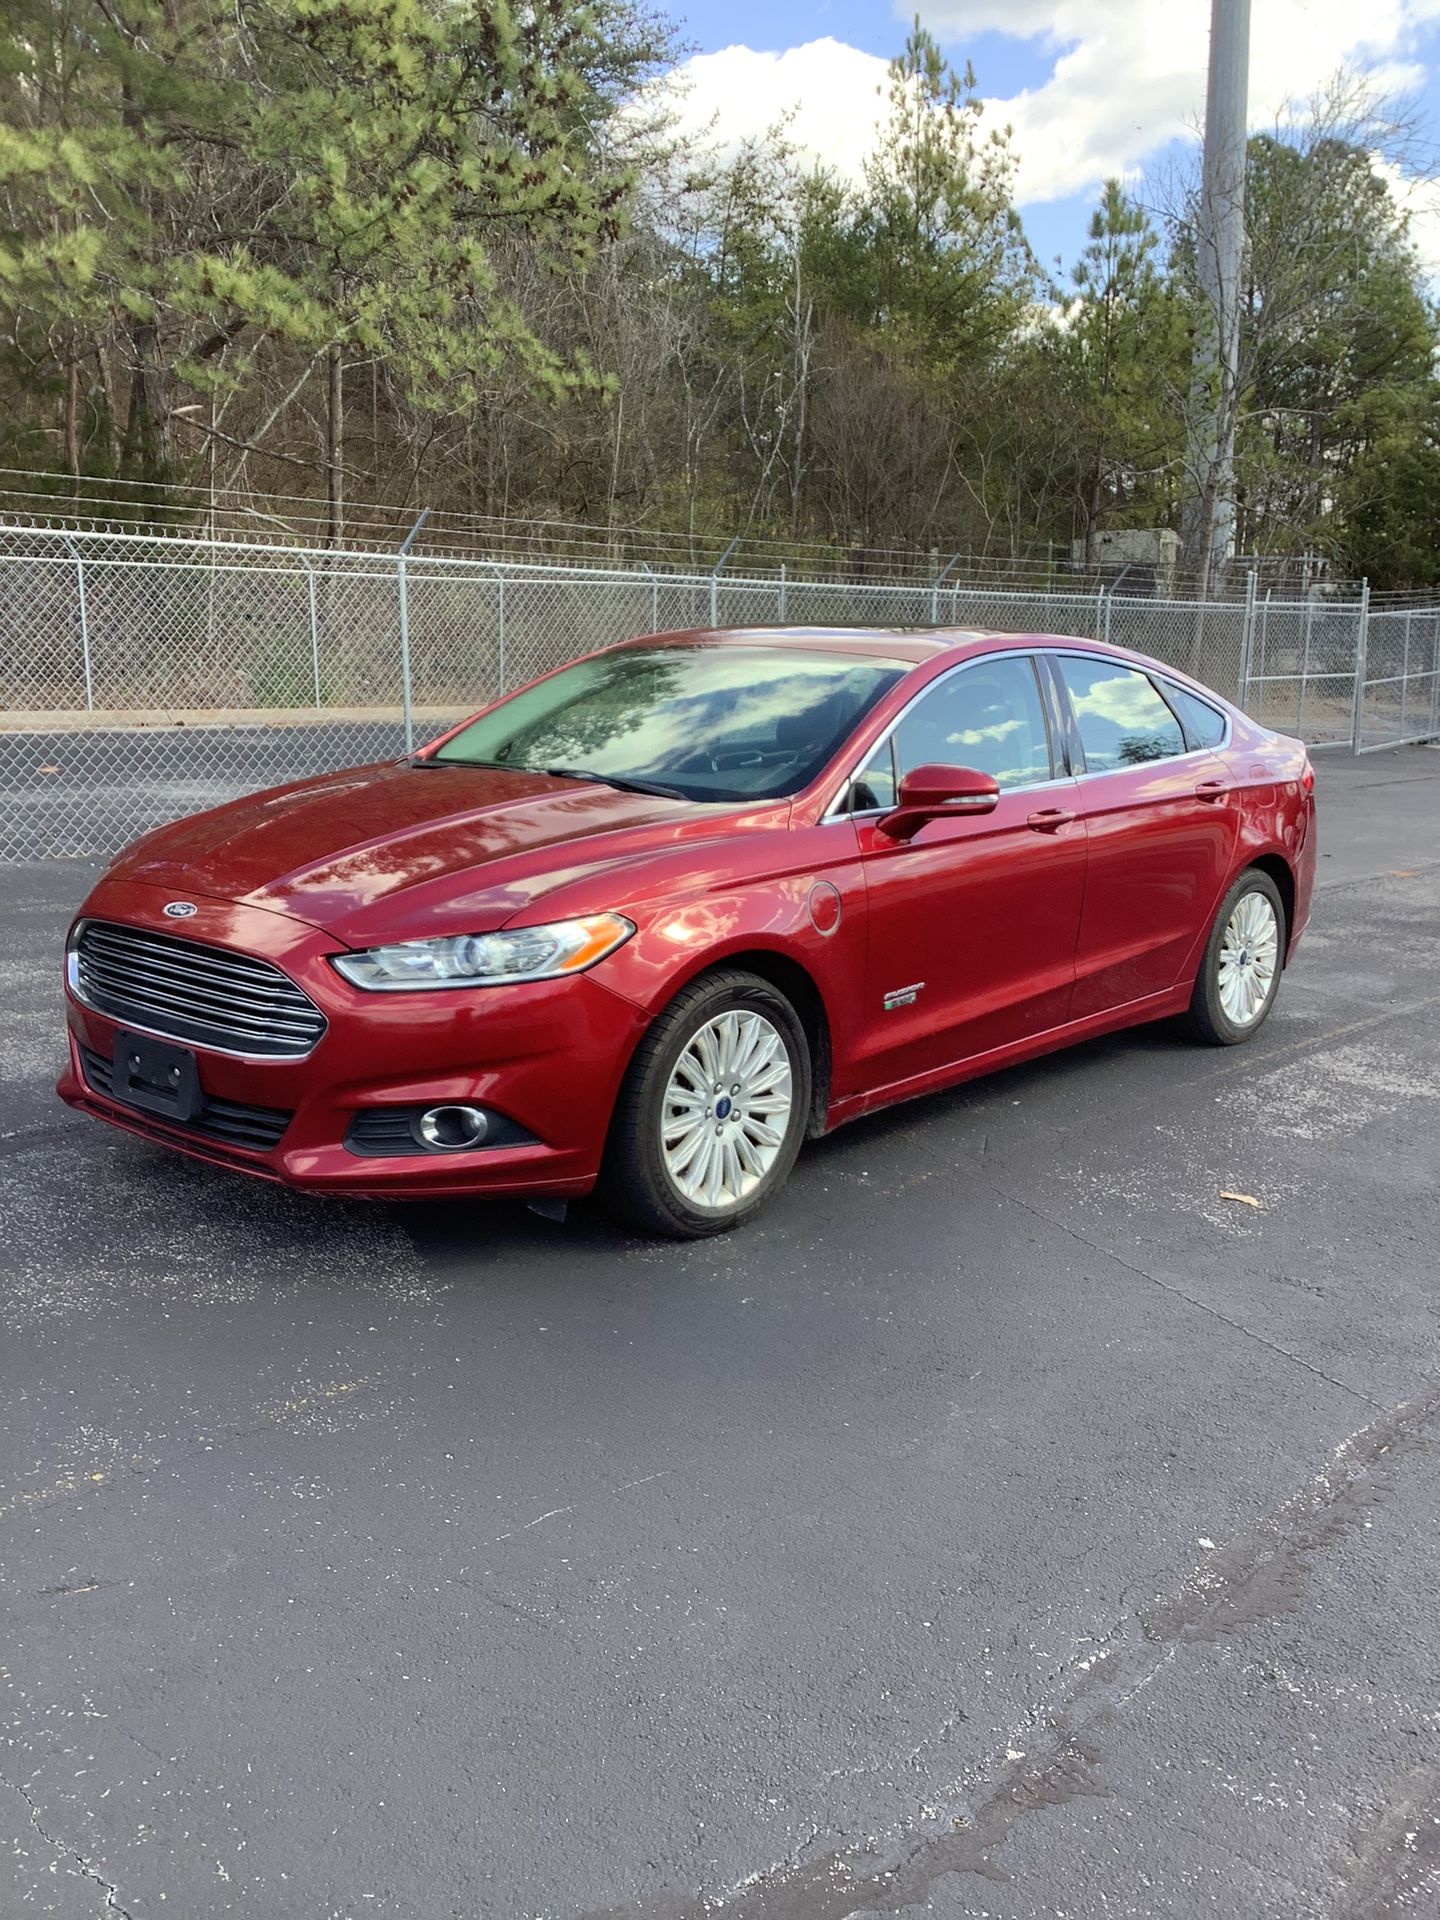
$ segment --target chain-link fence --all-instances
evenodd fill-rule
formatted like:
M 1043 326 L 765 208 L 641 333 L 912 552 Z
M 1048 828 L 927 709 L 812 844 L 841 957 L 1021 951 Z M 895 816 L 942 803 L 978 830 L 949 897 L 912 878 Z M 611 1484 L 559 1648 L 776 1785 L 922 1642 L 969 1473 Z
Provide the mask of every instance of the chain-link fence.
M 328 550 L 9 524 L 0 532 L 0 861 L 110 853 L 146 827 L 266 785 L 399 753 L 506 690 L 574 656 L 635 633 L 699 626 L 937 626 L 1089 636 L 1134 648 L 1188 671 L 1274 727 L 1320 745 L 1362 750 L 1440 737 L 1440 609 L 1370 611 L 1368 599 L 1281 601 L 1249 591 L 1242 602 L 1165 601 L 1105 591 L 1011 591 L 964 584 L 848 584 L 798 579 L 530 564 L 394 552 Z

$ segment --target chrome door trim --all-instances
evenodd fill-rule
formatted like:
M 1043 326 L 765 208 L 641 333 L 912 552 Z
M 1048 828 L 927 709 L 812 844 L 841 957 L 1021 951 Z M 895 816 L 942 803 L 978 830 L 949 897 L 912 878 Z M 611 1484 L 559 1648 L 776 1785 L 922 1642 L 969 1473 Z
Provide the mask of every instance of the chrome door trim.
M 844 799 L 863 768 L 922 700 L 957 674 L 979 665 L 1020 655 L 1028 659 L 1067 657 L 1111 662 L 1150 677 L 1147 669 L 1110 653 L 1063 645 L 1049 645 L 1024 648 L 1006 648 L 968 658 L 944 670 L 922 686 L 871 743 L 862 761 L 854 763 L 820 817 L 819 825 L 839 819 L 859 820 L 879 817 L 894 810 L 891 806 L 850 811 L 844 807 Z M 1001 792 L 1037 792 L 1138 770 L 1133 767 L 1089 769 L 1044 781 L 1014 786 Z M 1186 748 L 1186 752 L 1143 764 L 1151 766 L 1169 766 L 1191 757 L 1220 755 L 1232 744 L 1233 718 L 1227 707 L 1220 707 L 1226 730 L 1221 742 L 1213 747 Z M 1197 692 L 1196 698 L 1207 699 L 1206 695 Z M 1177 714 L 1176 723 L 1185 731 Z M 1179 670 L 1172 670 L 1178 682 Z M 1051 741 L 1052 758 L 1056 745 Z M 1157 697 L 1164 698 L 1157 688 Z
M 971 668 L 1003 659 L 1021 657 L 1032 664 L 1038 649 L 1026 647 L 1000 649 L 959 662 L 938 674 L 919 689 L 869 746 L 863 760 L 854 764 L 821 816 L 821 825 L 835 818 L 856 819 L 879 817 L 895 809 L 888 807 L 851 811 L 844 808 L 843 801 L 859 774 L 878 750 L 890 740 L 899 726 L 921 702 L 951 679 Z M 1063 778 L 1012 787 L 1001 792 L 1036 792 L 1044 787 L 1070 783 L 1071 775 Z M 1056 743 L 1050 739 L 1050 715 L 1045 713 L 1047 740 L 1053 760 Z M 1045 696 L 1037 673 L 1036 692 L 1044 711 Z

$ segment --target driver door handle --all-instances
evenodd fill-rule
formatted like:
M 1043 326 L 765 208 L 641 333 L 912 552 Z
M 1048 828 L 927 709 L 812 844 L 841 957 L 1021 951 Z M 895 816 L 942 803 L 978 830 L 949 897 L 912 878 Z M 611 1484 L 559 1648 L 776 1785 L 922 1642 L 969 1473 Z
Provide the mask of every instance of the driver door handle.
M 1076 816 L 1074 812 L 1060 808 L 1050 808 L 1032 812 L 1027 819 L 1027 825 L 1034 831 L 1045 833 L 1053 833 L 1075 820 Z
M 1196 784 L 1195 791 L 1197 797 L 1204 801 L 1215 802 L 1225 798 L 1226 784 L 1222 779 L 1209 779 Z

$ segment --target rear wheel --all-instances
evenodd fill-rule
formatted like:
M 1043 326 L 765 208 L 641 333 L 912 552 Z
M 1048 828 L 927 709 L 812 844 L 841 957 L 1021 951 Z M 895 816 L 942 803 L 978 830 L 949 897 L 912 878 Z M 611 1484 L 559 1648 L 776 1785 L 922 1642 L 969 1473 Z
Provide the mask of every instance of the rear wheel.
M 1268 1016 L 1278 991 L 1283 959 L 1286 920 L 1283 902 L 1274 880 L 1264 871 L 1252 868 L 1242 874 L 1228 893 L 1216 917 L 1192 994 L 1189 1021 L 1195 1036 L 1212 1045 L 1235 1045 L 1251 1038 Z
M 748 972 L 726 969 L 694 982 L 658 1017 L 638 1049 L 616 1104 L 600 1184 L 601 1197 L 611 1209 L 643 1229 L 685 1239 L 713 1235 L 749 1219 L 788 1175 L 801 1143 L 811 1098 L 811 1063 L 804 1028 L 790 1002 L 772 984 Z

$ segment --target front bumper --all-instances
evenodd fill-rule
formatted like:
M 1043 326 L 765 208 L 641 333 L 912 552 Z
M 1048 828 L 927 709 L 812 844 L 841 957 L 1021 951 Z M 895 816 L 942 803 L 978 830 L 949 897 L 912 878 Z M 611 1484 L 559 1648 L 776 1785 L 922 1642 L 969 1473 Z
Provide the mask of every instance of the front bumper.
M 648 1016 L 594 974 L 506 987 L 402 994 L 369 994 L 342 981 L 326 958 L 346 948 L 321 930 L 267 911 L 200 899 L 185 937 L 259 956 L 280 967 L 322 1008 L 329 1026 L 311 1053 L 303 1059 L 251 1060 L 195 1046 L 202 1091 L 212 1100 L 291 1113 L 278 1143 L 266 1152 L 218 1141 L 108 1097 L 86 1081 L 81 1048 L 109 1060 L 123 1024 L 84 1005 L 66 989 L 71 1060 L 56 1089 L 68 1105 L 194 1158 L 308 1191 L 391 1198 L 492 1194 L 579 1195 L 594 1186 L 618 1086 Z M 535 1138 L 530 1142 L 432 1154 L 360 1155 L 345 1146 L 346 1132 L 360 1110 L 464 1102 L 502 1113 Z M 162 890 L 132 882 L 99 884 L 83 914 L 175 936 L 175 924 L 162 918 Z

